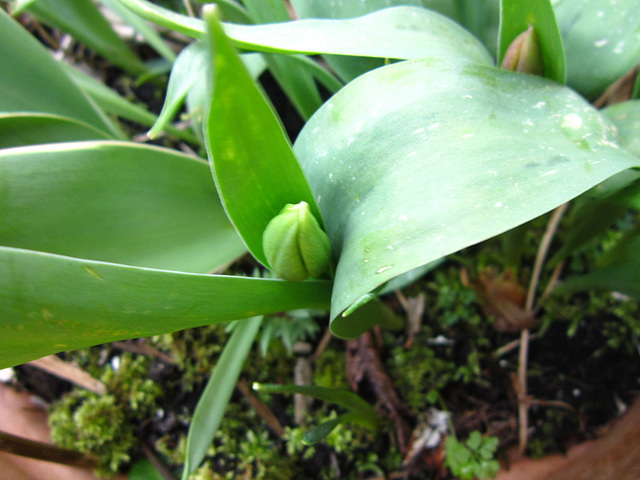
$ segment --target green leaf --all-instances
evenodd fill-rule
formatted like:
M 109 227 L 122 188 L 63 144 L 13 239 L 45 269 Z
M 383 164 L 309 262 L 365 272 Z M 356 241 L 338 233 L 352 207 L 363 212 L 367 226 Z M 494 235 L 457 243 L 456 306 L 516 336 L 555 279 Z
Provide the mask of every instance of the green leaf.
M 130 120 L 145 126 L 152 126 L 156 121 L 158 117 L 154 113 L 149 112 L 147 108 L 131 102 L 120 95 L 116 92 L 97 80 L 69 65 L 63 63 L 60 64 L 76 85 L 81 89 L 105 112 L 125 119 Z M 166 124 L 164 128 L 169 133 L 181 139 L 194 144 L 201 143 L 190 131 L 176 128 L 171 124 Z
M 332 0 L 328 2 L 325 0 L 292 0 L 291 3 L 300 18 L 353 18 L 394 6 L 414 6 L 437 11 L 451 18 L 456 18 L 457 8 L 448 0 L 367 0 L 363 1 L 341 0 Z
M 332 331 L 348 328 L 357 332 L 357 326 L 344 327 L 351 319 L 340 317 L 341 313 L 360 298 L 400 274 L 520 225 L 562 204 L 618 172 L 638 164 L 638 160 L 613 143 L 615 132 L 611 124 L 574 92 L 546 79 L 452 60 L 424 59 L 385 66 L 356 79 L 328 101 L 305 126 L 294 147 L 321 209 L 335 257 L 339 257 L 332 300 Z
M 349 409 L 356 414 L 358 418 L 366 422 L 370 428 L 376 428 L 377 422 L 377 415 L 373 407 L 367 403 L 364 399 L 350 391 L 333 388 L 314 386 L 283 385 L 275 384 L 265 384 L 253 383 L 253 389 L 272 393 L 282 393 L 307 395 L 321 400 L 339 405 Z
M 569 277 L 554 289 L 554 294 L 560 294 L 578 291 L 614 291 L 635 297 L 640 298 L 640 262 L 640 235 L 636 233 L 635 238 L 623 244 L 620 248 L 616 248 L 616 255 L 612 262 L 603 267 L 595 269 L 585 275 Z
M 450 17 L 456 19 L 456 7 L 452 2 L 446 1 L 414 0 L 368 0 L 364 2 L 348 0 L 336 0 L 329 2 L 325 0 L 293 0 L 292 3 L 299 18 L 304 19 L 313 18 L 342 19 L 360 17 L 392 6 L 409 5 L 433 9 Z M 350 81 L 368 71 L 383 65 L 386 59 L 361 57 L 355 58 L 347 58 L 343 56 L 326 55 L 323 57 L 340 78 L 346 81 Z
M 284 22 L 290 20 L 290 18 L 287 9 L 283 0 L 244 0 L 243 2 L 253 20 L 257 23 L 269 23 Z
M 207 75 L 208 52 L 204 43 L 199 41 L 191 44 L 182 51 L 172 69 L 163 107 L 152 128 L 148 133 L 150 138 L 157 138 L 163 130 L 171 127 L 170 123 L 182 106 L 187 95 L 193 90 L 196 83 L 206 85 L 208 80 Z M 259 54 L 245 54 L 240 57 L 254 80 L 264 71 L 265 63 Z M 204 110 L 205 102 L 193 102 L 189 102 L 189 113 L 193 115 L 193 109 L 200 107 L 200 111 Z
M 318 88 L 310 71 L 301 63 L 287 56 L 277 55 L 265 55 L 269 69 L 283 90 L 300 114 L 303 119 L 307 120 L 322 104 L 322 100 Z M 261 24 L 281 22 L 287 22 L 291 20 L 283 0 L 245 0 L 244 3 L 254 21 Z
M 526 31 L 530 26 L 534 27 L 540 46 L 545 73 L 545 77 L 562 84 L 566 83 L 566 75 L 565 54 L 561 36 L 550 0 L 530 0 L 523 2 L 516 0 L 501 0 L 501 14 L 499 44 L 499 64 L 501 63 L 509 46 L 517 36 Z
M 197 0 L 203 3 L 213 3 L 217 5 L 220 10 L 222 18 L 229 22 L 234 23 L 248 24 L 253 22 L 248 12 L 245 7 L 234 0 L 214 0 L 210 2 L 206 0 Z
M 259 25 L 224 24 L 225 32 L 237 47 L 275 53 L 330 54 L 402 59 L 432 57 L 430 56 L 461 58 L 480 64 L 491 65 L 493 60 L 482 44 L 472 35 L 450 19 L 431 11 L 414 7 L 394 7 L 355 19 L 339 20 L 310 19 L 283 23 Z M 196 38 L 201 38 L 205 31 L 202 20 L 184 16 L 142 0 L 118 0 L 143 17 L 166 27 Z M 371 38 L 377 39 L 372 43 Z
M 38 0 L 27 7 L 28 11 L 44 22 L 72 35 L 74 38 L 103 56 L 115 64 L 134 74 L 139 74 L 147 71 L 145 66 L 122 39 L 114 32 L 109 23 L 102 15 L 94 3 L 83 0 Z
M 73 118 L 93 126 L 113 136 L 119 136 L 104 116 L 70 80 L 64 73 L 46 49 L 18 24 L 0 9 L 0 73 L 0 112 L 5 113 L 27 112 L 38 113 L 46 113 Z
M 212 100 L 205 119 L 205 140 L 216 184 L 228 215 L 255 258 L 267 265 L 262 243 L 262 235 L 269 221 L 279 213 L 287 203 L 295 204 L 306 200 L 317 219 L 322 223 L 320 215 L 306 180 L 278 118 L 262 92 L 246 70 L 234 49 L 228 42 L 220 25 L 211 14 L 209 23 L 211 31 L 210 48 L 212 52 L 213 89 Z
M 478 40 L 453 21 L 435 12 L 415 7 L 395 7 L 376 12 L 356 19 L 339 20 L 309 19 L 277 24 L 248 26 L 240 25 L 226 25 L 225 30 L 238 47 L 285 53 L 328 54 L 365 56 L 400 59 L 419 58 L 435 56 L 461 58 L 482 64 L 491 65 L 493 61 L 484 47 Z M 372 43 L 371 38 L 377 39 Z
M 101 4 L 105 5 L 126 23 L 131 26 L 161 55 L 168 61 L 173 62 L 176 60 L 176 55 L 171 48 L 154 28 L 145 21 L 125 7 L 117 0 L 99 0 Z
M 179 330 L 258 315 L 302 308 L 328 308 L 331 284 L 327 282 L 294 283 L 265 279 L 182 273 L 97 262 L 0 246 L 0 364 L 1 369 L 62 351 L 81 348 L 112 341 L 163 334 Z
M 235 328 L 220 357 L 197 405 L 192 420 L 187 439 L 186 456 L 182 478 L 186 480 L 189 476 L 202 462 L 220 424 L 246 359 L 250 351 L 262 321 L 262 317 L 255 317 L 243 321 Z
M 568 232 L 560 250 L 549 260 L 549 264 L 553 265 L 577 251 L 599 235 L 603 233 L 616 222 L 617 222 L 624 213 L 628 211 L 628 207 L 608 200 L 590 198 L 586 197 L 577 202 L 570 216 L 567 228 Z
M 567 84 L 591 100 L 601 93 L 605 88 L 625 74 L 637 64 L 640 57 L 640 9 L 636 0 L 617 0 L 614 5 L 610 0 L 561 0 L 553 3 L 557 19 L 563 39 L 567 63 Z
M 324 422 L 312 428 L 302 436 L 302 442 L 307 445 L 313 445 L 321 441 L 327 437 L 338 425 L 357 420 L 357 415 L 353 412 L 349 412 Z
M 0 114 L 0 149 L 45 143 L 91 140 L 96 139 L 105 140 L 111 138 L 105 132 L 85 123 L 76 120 L 55 115 L 45 114 L 15 113 L 17 114 Z
M 149 138 L 157 138 L 179 111 L 189 91 L 198 79 L 206 75 L 207 65 L 207 53 L 206 46 L 201 42 L 194 42 L 182 50 L 172 68 L 166 93 L 164 104 L 159 116 L 148 134 Z
M 618 143 L 628 151 L 640 158 L 640 100 L 632 100 L 623 102 L 607 107 L 601 111 L 613 121 L 618 129 Z
M 243 246 L 227 219 L 221 206 L 206 162 L 168 149 L 124 142 L 99 142 L 95 141 L 51 144 L 0 150 L 0 245 L 43 251 L 82 258 L 156 268 L 207 273 L 228 263 L 244 252 Z
M 312 428 L 302 436 L 302 442 L 307 445 L 313 445 L 323 440 L 341 423 L 345 422 L 345 417 L 349 416 L 349 414 L 345 414 L 324 422 Z

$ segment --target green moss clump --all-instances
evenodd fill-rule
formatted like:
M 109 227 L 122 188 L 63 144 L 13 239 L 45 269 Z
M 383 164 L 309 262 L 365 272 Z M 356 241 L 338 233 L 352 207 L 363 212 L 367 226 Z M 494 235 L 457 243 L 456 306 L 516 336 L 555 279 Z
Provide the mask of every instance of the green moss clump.
M 346 378 L 345 369 L 345 355 L 343 351 L 338 351 L 334 349 L 327 349 L 318 358 L 315 366 L 314 379 L 315 385 L 329 388 L 346 389 L 350 389 Z
M 86 391 L 76 390 L 65 397 L 54 406 L 49 418 L 52 440 L 62 447 L 91 453 L 99 459 L 100 464 L 98 474 L 107 475 L 117 471 L 120 466 L 130 460 L 129 452 L 135 445 L 134 427 L 128 420 L 121 406 L 114 395 L 99 395 Z
M 92 454 L 99 460 L 98 474 L 106 476 L 118 472 L 121 466 L 129 462 L 133 451 L 137 447 L 136 436 L 136 429 L 140 422 L 153 413 L 157 407 L 156 401 L 161 392 L 160 387 L 147 377 L 150 360 L 146 357 L 134 357 L 130 354 L 123 354 L 120 358 L 120 367 L 116 370 L 107 367 L 100 378 L 107 386 L 107 393 L 103 395 L 79 389 L 74 390 L 65 395 L 51 407 L 49 419 L 52 440 L 60 446 Z
M 181 372 L 179 389 L 189 393 L 197 386 L 205 382 L 209 376 L 228 339 L 228 334 L 223 325 L 216 324 L 195 329 L 190 329 L 154 337 L 153 340 L 157 348 L 168 352 Z

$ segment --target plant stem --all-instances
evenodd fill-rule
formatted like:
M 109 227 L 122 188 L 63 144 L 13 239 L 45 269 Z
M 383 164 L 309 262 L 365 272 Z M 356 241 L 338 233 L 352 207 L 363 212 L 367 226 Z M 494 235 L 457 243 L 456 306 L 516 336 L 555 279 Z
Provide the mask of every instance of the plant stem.
M 530 404 L 527 394 L 527 383 L 528 351 L 530 336 L 530 332 L 528 328 L 521 332 L 517 375 L 519 431 L 519 449 L 520 453 L 524 453 L 527 445 L 528 427 L 528 411 Z M 527 312 L 531 313 L 534 309 L 535 294 L 542 270 L 543 265 L 554 235 L 565 212 L 568 206 L 568 202 L 555 209 L 553 213 L 541 241 L 536 257 L 527 295 L 526 303 L 525 307 Z
M 60 464 L 91 469 L 97 467 L 98 463 L 96 458 L 77 451 L 65 449 L 57 446 L 24 438 L 0 431 L 0 450 L 9 453 L 17 455 Z

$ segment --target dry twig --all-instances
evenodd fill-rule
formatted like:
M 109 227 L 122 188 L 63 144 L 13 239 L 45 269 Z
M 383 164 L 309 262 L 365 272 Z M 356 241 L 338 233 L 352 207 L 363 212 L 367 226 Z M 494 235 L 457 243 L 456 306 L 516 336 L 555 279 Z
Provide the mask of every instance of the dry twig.
M 523 454 L 527 446 L 528 428 L 528 412 L 531 402 L 527 394 L 527 376 L 528 350 L 530 338 L 530 332 L 528 328 L 521 332 L 517 375 L 518 381 L 517 389 L 518 399 L 519 441 L 519 450 Z M 534 308 L 535 294 L 542 270 L 543 264 L 558 226 L 568 206 L 568 202 L 555 209 L 553 213 L 541 241 L 536 257 L 527 295 L 525 308 L 527 312 L 533 312 Z

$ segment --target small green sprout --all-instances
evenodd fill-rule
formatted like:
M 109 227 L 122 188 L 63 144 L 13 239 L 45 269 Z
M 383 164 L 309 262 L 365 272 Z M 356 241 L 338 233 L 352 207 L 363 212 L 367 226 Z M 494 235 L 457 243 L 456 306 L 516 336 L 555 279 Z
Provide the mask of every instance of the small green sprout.
M 495 477 L 500 467 L 499 462 L 493 458 L 498 445 L 498 438 L 489 436 L 484 437 L 477 431 L 473 431 L 465 443 L 459 441 L 453 436 L 447 437 L 445 444 L 445 466 L 448 467 L 452 474 L 463 480 L 480 479 L 489 479 Z

